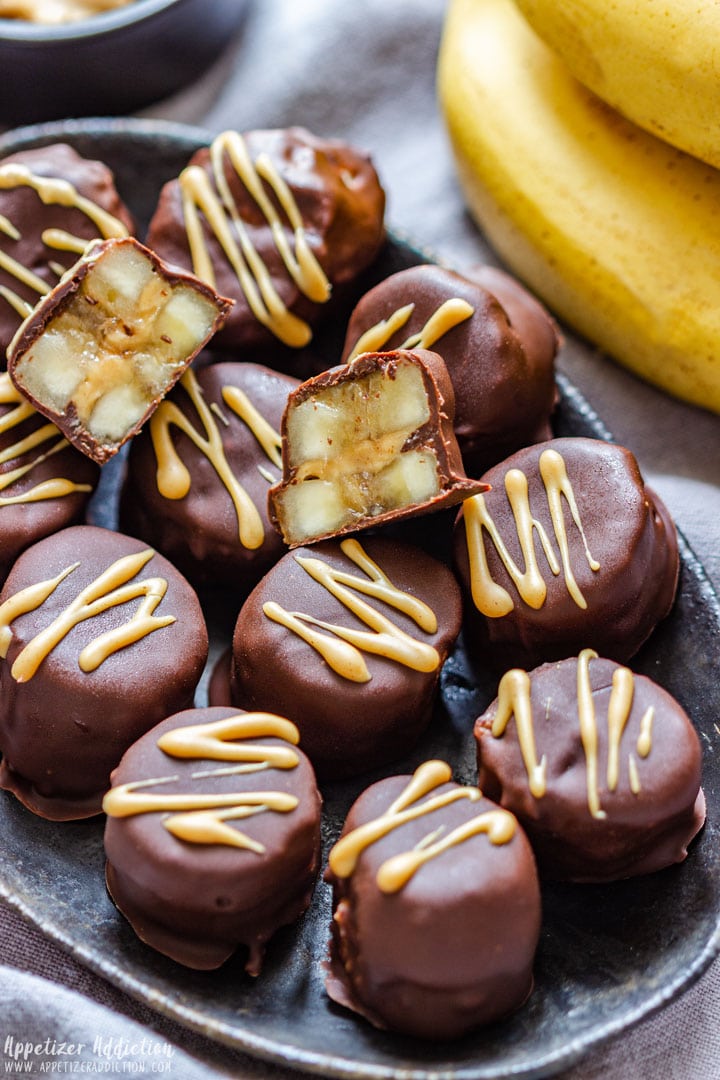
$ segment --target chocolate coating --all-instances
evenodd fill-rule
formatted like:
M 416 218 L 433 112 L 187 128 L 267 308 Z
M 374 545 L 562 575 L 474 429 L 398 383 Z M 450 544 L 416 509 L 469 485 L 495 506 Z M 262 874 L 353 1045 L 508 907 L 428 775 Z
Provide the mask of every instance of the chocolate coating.
M 352 874 L 341 878 L 329 870 L 326 878 L 332 883 L 334 913 L 326 989 L 333 1000 L 359 1013 L 375 1025 L 422 1039 L 453 1039 L 480 1025 L 496 1021 L 521 1006 L 531 992 L 533 960 L 540 928 L 540 897 L 534 860 L 528 841 L 516 822 L 510 841 L 495 844 L 483 832 L 450 847 L 422 865 L 398 892 L 384 893 L 376 881 L 379 869 L 387 859 L 420 847 L 437 828 L 443 837 L 483 812 L 497 810 L 496 805 L 484 798 L 475 803 L 463 798 L 400 825 L 364 849 Z M 408 784 L 409 776 L 394 776 L 375 783 L 362 794 L 350 810 L 342 835 L 383 815 Z M 435 789 L 430 797 L 461 788 L 450 781 Z
M 460 592 L 451 570 L 419 549 L 372 536 L 363 539 L 362 549 L 398 589 L 424 602 L 437 617 L 437 629 L 431 632 L 422 629 L 408 616 L 382 600 L 350 587 L 351 602 L 365 601 L 371 609 L 423 646 L 432 646 L 438 654 L 425 670 L 414 670 L 399 661 L 362 649 L 360 655 L 370 677 L 358 682 L 336 671 L 300 634 L 269 617 L 263 606 L 269 603 L 337 627 L 370 634 L 371 644 L 378 644 L 372 628 L 298 563 L 298 558 L 320 560 L 325 567 L 357 577 L 361 585 L 369 585 L 369 576 L 345 553 L 349 548 L 331 540 L 286 554 L 259 583 L 240 609 L 233 638 L 232 701 L 242 708 L 268 710 L 290 718 L 300 730 L 301 745 L 322 777 L 331 779 L 352 775 L 384 764 L 408 752 L 428 725 L 442 667 L 459 631 L 461 616 Z M 316 629 L 321 644 L 340 646 L 339 636 L 327 625 L 321 630 L 312 622 L 303 622 L 304 631 Z
M 7 187 L 0 179 L 0 215 L 9 221 L 14 231 L 11 235 L 0 229 L 0 252 L 34 274 L 51 288 L 57 284 L 60 275 L 51 264 L 67 270 L 78 258 L 78 250 L 66 250 L 46 243 L 42 237 L 50 230 L 61 230 L 79 239 L 88 241 L 104 235 L 90 216 L 79 207 L 55 202 L 44 203 L 35 189 L 24 183 L 12 183 Z M 0 160 L 0 176 L 5 165 L 21 166 L 36 177 L 61 179 L 71 185 L 78 194 L 117 219 L 119 230 L 131 234 L 134 228 L 132 216 L 117 193 L 112 172 L 101 162 L 82 158 L 69 145 L 60 143 L 16 153 Z M 24 317 L 9 301 L 6 296 L 0 295 L 0 363 L 4 366 L 6 349 Z M 29 305 L 28 311 L 38 303 L 40 295 L 37 289 L 0 266 L 0 285 Z
M 80 520 L 98 480 L 99 471 L 96 465 L 65 442 L 59 430 L 50 424 L 27 403 L 11 384 L 6 372 L 0 374 L 0 584 L 4 581 L 17 556 L 33 543 Z
M 384 193 L 368 155 L 344 143 L 320 139 L 300 127 L 286 129 L 250 131 L 242 136 L 250 160 L 269 159 L 297 206 L 308 245 L 334 290 L 348 284 L 375 258 L 384 239 Z M 248 237 L 267 270 L 271 285 L 285 309 L 314 326 L 333 306 L 308 297 L 290 274 L 279 252 L 267 217 L 230 160 L 230 154 L 223 151 L 221 170 Z M 251 309 L 237 273 L 203 214 L 200 218 L 202 235 L 218 290 L 237 302 L 216 344 L 221 347 L 246 346 L 283 351 L 276 333 L 262 324 Z M 147 243 L 174 264 L 192 269 L 193 264 L 185 221 L 180 179 L 165 184 L 149 227 Z M 188 167 L 205 171 L 212 192 L 217 193 L 218 187 L 211 160 L 211 149 L 202 149 L 193 156 Z M 294 231 L 264 173 L 260 183 L 277 211 L 291 249 L 294 243 Z M 238 225 L 229 221 L 230 244 L 240 244 Z
M 370 348 L 396 349 L 422 330 L 442 304 L 461 299 L 473 312 L 426 345 L 444 357 L 456 394 L 455 430 L 467 471 L 475 476 L 524 445 L 551 437 L 549 421 L 556 399 L 553 362 L 560 342 L 554 322 L 539 303 L 511 278 L 491 268 L 474 280 L 438 266 L 423 265 L 397 272 L 373 288 L 358 302 L 349 322 L 342 358 L 346 361 L 362 334 L 406 305 L 415 305 L 408 319 L 381 344 L 373 344 Z
M 555 439 L 520 451 L 482 476 L 492 490 L 465 504 L 455 528 L 455 560 L 464 591 L 468 646 L 475 655 L 504 669 L 515 665 L 531 668 L 546 660 L 563 659 L 589 646 L 602 655 L 623 662 L 633 656 L 672 606 L 678 578 L 679 560 L 675 527 L 663 503 L 646 488 L 634 456 L 624 448 L 591 438 Z M 470 571 L 467 527 L 483 504 L 515 568 L 513 580 L 485 524 L 477 527 L 481 539 L 470 542 L 473 554 L 487 560 L 487 572 Z M 528 536 L 523 549 L 505 484 L 521 486 L 527 478 L 527 498 L 515 493 Z M 564 489 L 550 477 L 547 489 L 540 468 L 565 473 L 570 486 Z M 537 527 L 542 527 L 557 570 L 553 573 Z M 574 497 L 581 529 L 574 522 L 568 497 Z M 567 568 L 562 567 L 562 534 L 567 538 Z M 550 503 L 557 496 L 557 507 L 551 512 Z
M 228 388 L 241 391 L 266 423 L 278 432 L 288 393 L 298 385 L 296 380 L 256 364 L 227 362 L 208 365 L 191 375 L 200 391 L 184 377 L 164 402 L 149 425 L 132 441 L 121 499 L 120 520 L 124 531 L 142 538 L 162 552 L 197 586 L 215 585 L 244 596 L 287 549 L 267 517 L 267 492 L 273 477 L 279 477 L 279 444 L 276 461 L 271 460 L 251 428 L 222 396 Z M 189 472 L 189 486 L 182 498 L 165 497 L 159 490 L 158 457 L 154 442 L 163 439 L 166 430 L 179 460 Z M 228 484 L 220 477 L 226 468 L 250 499 L 255 511 L 236 509 Z M 197 438 L 191 438 L 178 423 L 178 409 Z M 245 540 L 241 540 L 240 520 Z
M 306 542 L 332 537 L 454 506 L 467 497 L 485 489 L 483 484 L 467 478 L 454 432 L 455 396 L 447 369 L 441 356 L 425 349 L 365 353 L 346 365 L 333 368 L 300 384 L 290 395 L 282 422 L 283 480 L 269 489 L 269 517 L 290 547 Z M 340 480 L 341 492 L 343 469 L 351 479 L 345 523 L 335 528 L 301 531 L 292 524 L 287 500 L 307 479 Z M 333 412 L 329 396 L 338 391 L 348 393 L 342 438 L 329 436 L 315 460 L 308 461 L 290 434 L 293 413 L 306 405 L 316 411 L 312 422 L 318 428 L 324 412 Z M 425 407 L 422 420 L 414 427 L 405 425 L 393 411 L 392 425 L 381 429 L 372 411 L 374 400 L 391 391 L 403 368 L 412 367 L 419 371 Z M 383 477 L 410 455 L 422 455 L 433 462 L 433 492 L 418 499 L 406 481 L 401 486 L 402 497 L 398 500 L 393 485 L 388 501 L 384 503 Z M 336 423 L 331 428 L 337 436 Z
M 106 825 L 107 883 L 111 897 L 144 942 L 180 963 L 196 969 L 216 969 L 240 947 L 248 948 L 246 970 L 256 976 L 260 971 L 266 943 L 278 928 L 295 921 L 308 905 L 319 866 L 321 802 L 310 763 L 302 752 L 296 751 L 297 764 L 290 768 L 270 767 L 228 774 L 231 762 L 199 756 L 181 760 L 158 747 L 158 739 L 166 733 L 192 725 L 214 723 L 239 715 L 230 707 L 185 710 L 163 721 L 127 750 L 112 777 L 113 786 L 172 776 L 174 781 L 141 788 L 143 794 L 175 797 L 189 795 L 199 798 L 228 793 L 280 792 L 297 798 L 297 806 L 289 811 L 264 810 L 225 824 L 265 848 L 262 852 L 218 842 L 191 842 L 170 832 L 165 826 L 169 814 L 156 811 L 125 817 L 108 816 Z M 260 746 L 293 748 L 281 737 L 263 735 L 246 740 Z M 226 775 L 208 775 L 221 769 Z
M 613 682 L 621 666 L 611 660 L 590 658 L 588 684 L 594 713 L 588 725 L 597 741 L 597 752 L 588 751 L 582 739 L 578 693 L 578 658 L 541 666 L 530 673 L 527 686 L 537 760 L 545 760 L 544 784 L 533 796 L 519 739 L 517 708 L 502 734 L 493 735 L 492 728 L 500 714 L 497 698 L 474 724 L 478 748 L 479 783 L 485 793 L 517 816 L 530 837 L 542 876 L 579 882 L 605 882 L 653 872 L 685 859 L 688 845 L 705 821 L 705 802 L 701 786 L 701 750 L 697 733 L 679 703 L 655 682 L 642 675 L 633 675 L 630 707 L 620 711 L 626 722 L 617 745 L 618 779 L 609 780 L 611 734 L 608 718 Z M 642 743 L 643 717 L 652 709 L 645 748 Z M 592 768 L 597 767 L 597 784 L 592 781 Z
M 13 791 L 26 806 L 42 816 L 59 820 L 89 816 L 98 812 L 110 774 L 128 745 L 171 712 L 190 705 L 207 657 L 209 637 L 195 592 L 168 561 L 155 553 L 141 569 L 123 574 L 128 587 L 155 579 L 153 586 L 85 619 L 63 633 L 58 633 L 33 674 L 12 669 L 24 649 L 57 619 L 67 618 L 68 609 L 78 596 L 119 560 L 149 550 L 141 541 L 93 526 L 73 526 L 36 543 L 18 558 L 0 594 L 0 622 L 9 628 L 6 658 L 0 665 L 0 786 Z M 110 653 L 93 671 L 80 668 L 80 652 L 100 636 L 130 625 L 136 628 L 140 638 Z M 16 615 L 10 605 L 23 589 L 51 580 L 67 568 L 74 567 L 36 608 Z M 145 599 L 146 613 L 159 620 L 171 615 L 175 621 L 143 631 L 142 624 L 132 623 Z M 117 580 L 97 589 L 99 599 L 123 585 Z M 153 611 L 147 612 L 150 597 L 160 600 Z M 168 584 L 164 596 L 160 579 Z

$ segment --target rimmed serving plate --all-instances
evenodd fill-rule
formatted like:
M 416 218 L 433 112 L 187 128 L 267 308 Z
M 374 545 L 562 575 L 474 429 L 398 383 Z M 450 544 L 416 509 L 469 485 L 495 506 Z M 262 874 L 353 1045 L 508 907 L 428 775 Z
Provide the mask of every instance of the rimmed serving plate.
M 701 566 L 681 537 L 682 562 L 679 594 L 673 613 L 656 631 L 632 666 L 656 679 L 680 700 L 696 724 L 705 752 L 704 781 L 709 819 L 685 863 L 655 875 L 609 886 L 544 888 L 544 925 L 537 958 L 535 991 L 527 1005 L 509 1020 L 452 1043 L 427 1044 L 383 1033 L 330 1003 L 323 991 L 322 968 L 330 916 L 330 889 L 319 881 L 310 910 L 296 926 L 281 932 L 270 945 L 264 970 L 255 982 L 244 974 L 241 956 L 214 973 L 189 972 L 140 944 L 107 897 L 104 885 L 101 819 L 69 824 L 48 823 L 26 812 L 9 794 L 0 796 L 0 896 L 92 970 L 161 1013 L 222 1043 L 271 1061 L 328 1076 L 417 1080 L 498 1080 L 547 1076 L 575 1062 L 591 1047 L 647 1017 L 689 986 L 707 967 L 720 948 L 720 760 L 714 751 L 718 740 L 720 607 Z M 119 190 L 144 227 L 162 183 L 177 173 L 208 134 L 196 129 L 153 121 L 92 120 L 61 122 L 22 129 L 0 138 L 0 155 L 42 143 L 68 140 L 80 153 L 106 161 L 115 172 Z M 468 663 L 460 644 L 443 672 L 441 705 L 426 739 L 395 771 L 404 773 L 429 756 L 447 757 L 459 780 L 475 781 L 472 721 L 493 695 L 494 686 Z M 555 433 L 610 438 L 603 424 L 574 387 L 562 377 Z M 350 802 L 373 776 L 325 789 L 324 843 L 327 848 L 336 836 Z M 378 263 L 358 286 L 358 292 L 388 274 L 425 259 L 416 251 L 392 237 Z M 110 472 L 92 509 L 95 522 L 114 524 L 114 481 Z M 336 360 L 344 330 L 338 325 L 324 340 L 329 364 Z M 565 349 L 580 347 L 567 333 Z

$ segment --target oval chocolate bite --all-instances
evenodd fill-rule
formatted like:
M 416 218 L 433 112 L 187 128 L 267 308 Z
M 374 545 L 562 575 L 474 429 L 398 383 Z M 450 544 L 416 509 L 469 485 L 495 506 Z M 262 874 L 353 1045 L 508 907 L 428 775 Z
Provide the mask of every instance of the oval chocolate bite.
M 592 647 L 602 655 L 624 662 L 634 655 L 673 604 L 678 577 L 679 561 L 676 531 L 665 505 L 646 487 L 634 456 L 627 449 L 596 439 L 566 438 L 548 441 L 517 452 L 482 476 L 492 489 L 465 502 L 455 530 L 455 561 L 464 589 L 468 648 L 480 660 L 505 669 L 512 666 L 534 667 L 543 661 L 576 655 L 584 647 Z
M 148 244 L 171 263 L 191 270 L 237 302 L 215 344 L 223 347 L 248 346 L 265 349 L 300 348 L 312 339 L 312 326 L 327 315 L 333 290 L 350 282 L 376 257 L 384 239 L 384 193 L 368 155 L 340 141 L 323 140 L 298 127 L 283 129 L 220 133 L 209 147 L 198 151 L 177 179 L 165 184 L 148 230 Z
M 310 762 L 297 747 L 298 730 L 284 718 L 264 713 L 244 713 L 228 708 L 190 709 L 169 717 L 129 748 L 112 777 L 112 787 L 102 803 L 107 817 L 105 839 L 107 884 L 111 897 L 144 942 L 180 963 L 199 970 L 217 968 L 240 947 L 247 947 L 246 971 L 259 974 L 266 943 L 278 928 L 295 921 L 308 906 L 319 864 L 321 803 Z
M 531 840 L 542 876 L 581 882 L 604 882 L 653 872 L 685 859 L 688 845 L 705 821 L 705 801 L 701 786 L 701 749 L 697 734 L 681 705 L 657 683 L 587 649 L 577 657 L 542 666 L 529 673 L 519 669 L 509 670 L 500 681 L 498 697 L 475 722 L 480 786 L 519 818 Z
M 12 791 L 31 811 L 57 821 L 99 814 L 110 775 L 126 748 L 139 736 L 171 712 L 190 705 L 208 654 L 208 635 L 199 602 L 191 586 L 167 560 L 136 539 L 93 526 L 72 526 L 32 545 L 15 563 L 0 594 L 0 727 L 0 787 Z
M 441 761 L 428 761 L 411 776 L 393 776 L 373 784 L 353 803 L 340 838 L 331 851 L 326 878 L 333 886 L 333 920 L 326 989 L 332 999 L 366 1017 L 373 1025 L 423 1039 L 455 1039 L 477 1026 L 495 1021 L 523 1005 L 533 986 L 532 968 L 540 929 L 540 893 L 532 850 L 514 816 L 482 796 L 480 790 L 451 782 L 451 768 Z
M 461 617 L 460 591 L 450 569 L 418 548 L 375 536 L 359 540 L 328 541 L 285 554 L 259 583 L 241 607 L 234 632 L 231 683 L 232 701 L 242 708 L 268 710 L 289 717 L 299 728 L 302 746 L 324 779 L 356 774 L 398 758 L 411 748 L 428 725 L 442 666 L 459 632 Z

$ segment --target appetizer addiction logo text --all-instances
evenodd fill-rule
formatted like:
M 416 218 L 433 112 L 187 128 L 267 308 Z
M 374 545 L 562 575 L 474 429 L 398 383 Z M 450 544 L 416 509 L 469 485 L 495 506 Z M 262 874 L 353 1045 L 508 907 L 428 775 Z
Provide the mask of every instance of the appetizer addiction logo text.
M 3 1043 L 4 1071 L 5 1075 L 70 1074 L 120 1075 L 158 1075 L 171 1073 L 175 1048 L 169 1043 L 144 1037 L 139 1040 L 108 1036 L 96 1036 L 91 1043 L 66 1041 L 50 1038 L 43 1041 L 32 1041 L 8 1034 Z

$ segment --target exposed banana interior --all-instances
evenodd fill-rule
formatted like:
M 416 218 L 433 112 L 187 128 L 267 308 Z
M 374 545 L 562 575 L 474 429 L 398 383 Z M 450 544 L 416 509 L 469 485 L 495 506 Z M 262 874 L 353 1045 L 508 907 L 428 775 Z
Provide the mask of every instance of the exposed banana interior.
M 74 413 L 93 438 L 105 444 L 120 443 L 145 414 L 150 403 L 160 398 L 201 342 L 211 334 L 218 310 L 210 298 L 186 283 L 172 284 L 158 272 L 154 262 L 133 244 L 111 246 L 94 260 L 71 299 L 49 318 L 41 332 L 14 365 L 14 378 L 32 399 L 58 413 Z
M 275 505 L 287 542 L 298 543 L 339 530 L 359 520 L 427 501 L 438 494 L 442 487 L 436 451 L 423 440 L 412 446 L 412 436 L 430 420 L 428 397 L 420 367 L 410 362 L 399 362 L 390 374 L 387 369 L 379 369 L 364 377 L 324 388 L 289 409 L 286 425 L 287 463 L 293 474 L 292 482 L 278 490 Z

